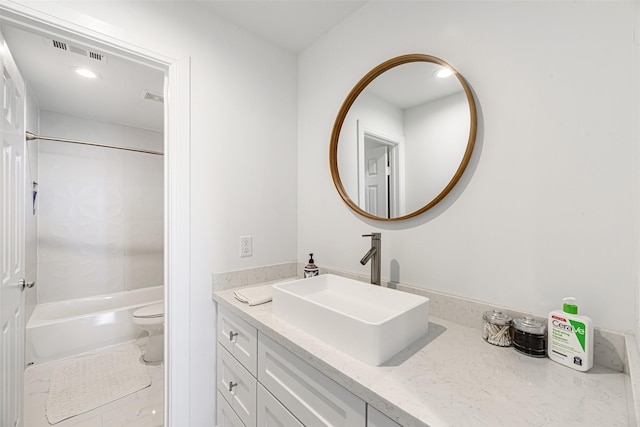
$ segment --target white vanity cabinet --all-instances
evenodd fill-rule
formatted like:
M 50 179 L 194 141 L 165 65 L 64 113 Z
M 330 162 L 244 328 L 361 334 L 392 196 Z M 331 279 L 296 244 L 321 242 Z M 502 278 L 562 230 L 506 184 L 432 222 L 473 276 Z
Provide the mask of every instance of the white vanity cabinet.
M 217 427 L 245 427 L 244 424 L 219 391 L 218 390 L 217 397 Z
M 288 427 L 304 427 L 275 397 L 260 384 L 258 384 L 257 405 L 257 422 L 258 426 L 265 427 L 281 426 Z
M 366 427 L 366 402 L 351 393 L 266 336 L 260 335 L 258 346 L 258 380 L 290 411 L 307 427 L 335 426 L 356 427 Z
M 256 413 L 257 383 L 256 377 L 257 363 L 257 329 L 226 310 L 219 310 L 217 322 L 217 336 L 218 340 L 217 351 L 217 415 L 219 427 L 256 427 Z
M 248 323 L 229 312 L 221 310 L 218 316 L 217 329 L 218 342 L 231 354 L 256 378 L 257 360 L 256 354 L 257 350 L 257 329 L 252 326 Z
M 219 343 L 217 349 L 218 353 L 217 372 L 217 388 L 219 392 L 235 412 L 242 421 L 246 427 L 256 427 L 256 391 L 257 383 L 255 378 L 225 349 Z
M 217 427 L 270 427 L 274 426 L 297 427 L 401 427 L 353 394 L 262 333 L 245 321 L 219 306 L 217 332 Z M 372 415 L 367 420 L 367 412 Z
M 402 427 L 402 426 L 389 418 L 373 407 L 369 405 L 367 409 L 367 427 Z

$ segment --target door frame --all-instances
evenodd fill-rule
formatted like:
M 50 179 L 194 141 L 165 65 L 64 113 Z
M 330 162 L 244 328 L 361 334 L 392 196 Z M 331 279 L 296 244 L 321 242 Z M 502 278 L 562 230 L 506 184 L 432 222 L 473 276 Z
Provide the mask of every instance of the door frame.
M 357 130 L 358 174 L 358 206 L 365 211 L 365 179 L 364 177 L 367 165 L 365 163 L 365 139 L 370 138 L 381 144 L 389 146 L 389 161 L 391 166 L 389 187 L 390 199 L 390 217 L 392 218 L 404 215 L 405 209 L 405 179 L 404 175 L 405 165 L 405 141 L 403 136 L 391 136 L 365 126 L 360 119 L 356 121 Z
M 0 22 L 10 23 L 30 31 L 55 34 L 68 39 L 91 44 L 113 54 L 163 70 L 165 74 L 164 137 L 164 217 L 165 353 L 165 401 L 164 426 L 190 425 L 190 336 L 184 332 L 190 321 L 190 188 L 190 57 L 182 52 L 166 52 L 166 47 L 155 46 L 150 42 L 97 19 L 59 6 L 54 3 L 40 2 L 37 9 L 8 0 L 0 0 Z

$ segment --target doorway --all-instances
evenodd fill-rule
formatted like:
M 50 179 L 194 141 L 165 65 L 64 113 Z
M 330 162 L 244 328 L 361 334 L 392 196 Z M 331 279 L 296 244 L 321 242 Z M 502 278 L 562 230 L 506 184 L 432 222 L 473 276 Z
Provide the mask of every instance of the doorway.
M 358 204 L 360 208 L 372 215 L 383 218 L 392 218 L 403 215 L 404 209 L 404 139 L 400 137 L 394 137 L 386 135 L 369 128 L 365 128 L 358 119 L 357 123 L 358 139 Z
M 190 216 L 189 153 L 190 149 L 189 114 L 189 58 L 185 55 L 178 58 L 137 45 L 130 44 L 123 35 L 112 29 L 102 27 L 90 19 L 83 22 L 83 26 L 50 14 L 42 13 L 25 6 L 13 3 L 0 5 L 1 24 L 14 26 L 43 34 L 55 35 L 74 40 L 81 44 L 97 46 L 106 52 L 148 66 L 163 70 L 165 77 L 164 138 L 164 266 L 165 300 L 165 425 L 179 425 L 189 420 L 189 384 L 190 378 L 189 363 L 190 355 L 188 334 L 176 332 L 189 322 L 189 270 L 190 248 L 189 242 Z M 180 282 L 180 290 L 171 284 Z

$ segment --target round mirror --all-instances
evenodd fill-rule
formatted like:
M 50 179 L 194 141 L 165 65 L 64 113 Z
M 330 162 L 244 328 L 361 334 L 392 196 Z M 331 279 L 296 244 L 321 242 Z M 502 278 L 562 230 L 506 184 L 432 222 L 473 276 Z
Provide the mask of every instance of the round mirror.
M 339 111 L 332 131 L 330 151 L 330 164 L 333 181 L 341 197 L 351 209 L 368 218 L 379 220 L 399 220 L 416 216 L 432 207 L 444 198 L 460 179 L 470 159 L 476 137 L 477 115 L 474 99 L 469 87 L 461 75 L 444 61 L 430 55 L 412 54 L 394 58 L 379 65 L 363 77 L 350 92 Z

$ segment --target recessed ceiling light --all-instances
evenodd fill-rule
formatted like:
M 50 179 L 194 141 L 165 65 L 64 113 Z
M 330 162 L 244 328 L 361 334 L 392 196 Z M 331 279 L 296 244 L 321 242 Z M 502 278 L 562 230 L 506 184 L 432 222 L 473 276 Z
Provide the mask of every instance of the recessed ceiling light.
M 95 79 L 99 77 L 99 75 L 92 71 L 88 69 L 84 68 L 74 68 L 74 71 L 79 75 L 86 78 Z
M 441 78 L 445 78 L 450 76 L 454 73 L 453 72 L 450 68 L 444 67 L 443 67 L 435 73 L 436 77 Z

